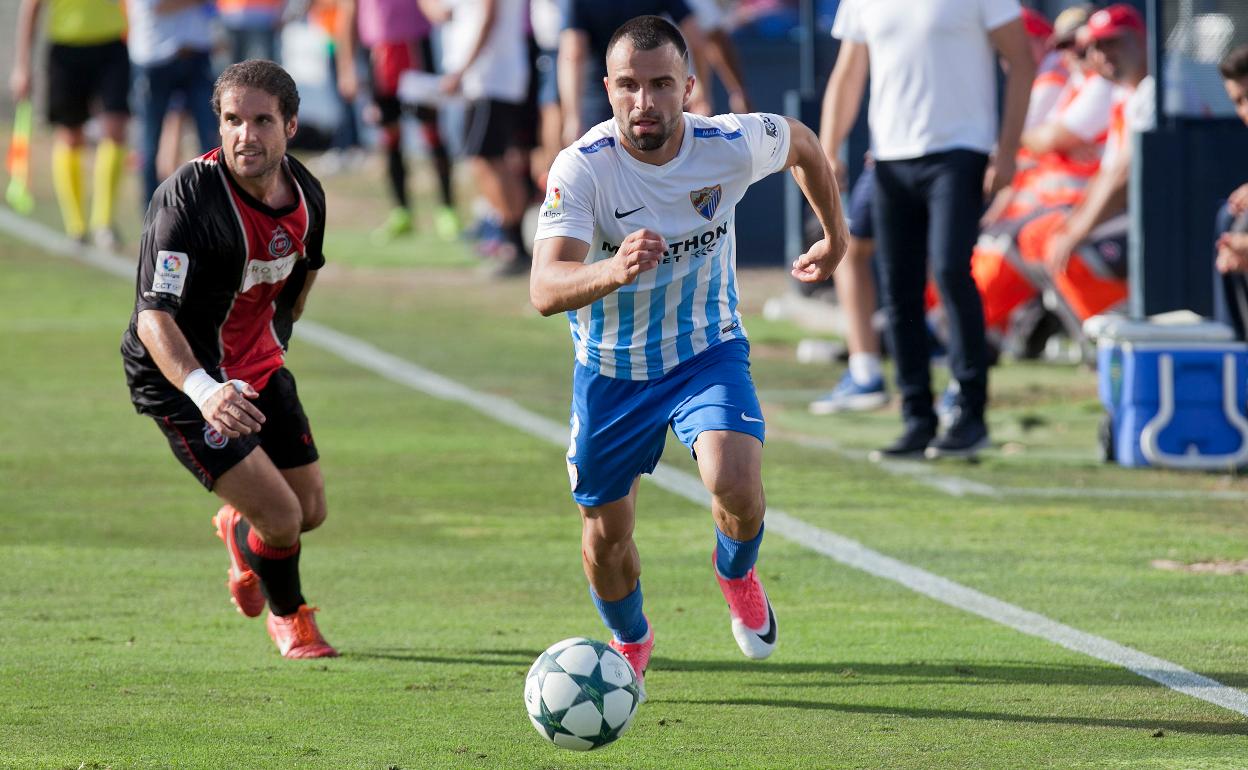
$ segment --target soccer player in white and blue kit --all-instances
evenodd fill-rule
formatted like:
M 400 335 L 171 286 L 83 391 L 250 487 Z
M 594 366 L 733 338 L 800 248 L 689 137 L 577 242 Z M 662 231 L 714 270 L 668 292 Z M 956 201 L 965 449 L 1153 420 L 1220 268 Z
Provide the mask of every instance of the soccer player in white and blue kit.
M 749 347 L 737 308 L 734 208 L 752 182 L 789 167 L 824 228 L 825 237 L 793 263 L 792 275 L 808 283 L 827 279 L 846 250 L 847 236 L 834 178 L 815 135 L 799 122 L 773 114 L 724 115 L 706 118 L 682 112 L 694 86 L 684 40 L 673 24 L 658 16 L 639 16 L 621 25 L 608 44 L 606 87 L 614 115 L 559 154 L 551 170 L 538 225 L 530 290 L 532 302 L 544 315 L 567 311 L 576 354 L 568 470 L 583 522 L 582 555 L 592 597 L 619 650 L 643 679 L 655 638 L 642 607 L 639 555 L 632 537 L 639 476 L 657 466 L 669 425 L 693 454 L 711 498 L 716 531 L 714 569 L 730 610 L 733 634 L 745 655 L 758 660 L 770 656 L 777 639 L 776 617 L 755 573 L 765 507 L 760 467 L 765 424 L 749 371 Z

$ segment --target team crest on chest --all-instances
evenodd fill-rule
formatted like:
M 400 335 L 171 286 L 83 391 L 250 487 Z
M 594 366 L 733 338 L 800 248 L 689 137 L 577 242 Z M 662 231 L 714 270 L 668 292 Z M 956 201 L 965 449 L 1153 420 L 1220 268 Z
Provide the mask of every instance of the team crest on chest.
M 711 187 L 706 187 L 690 192 L 690 199 L 693 206 L 698 213 L 708 221 L 712 220 L 722 196 L 722 187 L 718 184 Z
M 283 227 L 279 225 L 274 230 L 268 246 L 268 251 L 271 257 L 275 259 L 279 259 L 287 255 L 292 250 L 293 242 L 290 236 Z

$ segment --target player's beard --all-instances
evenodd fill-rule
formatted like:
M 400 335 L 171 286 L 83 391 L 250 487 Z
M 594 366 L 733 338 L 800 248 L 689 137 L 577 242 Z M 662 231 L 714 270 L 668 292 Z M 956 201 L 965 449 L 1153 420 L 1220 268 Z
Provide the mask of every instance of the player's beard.
M 661 127 L 659 131 L 639 136 L 633 133 L 633 126 L 631 120 L 624 126 L 623 135 L 636 151 L 647 152 L 659 149 L 671 138 L 676 128 L 676 122 L 681 116 L 668 121 L 663 121 L 660 116 L 645 115 L 649 119 L 656 120 L 657 124 Z
M 252 165 L 244 169 L 239 161 L 242 160 L 235 154 L 231 153 L 227 160 L 230 169 L 236 177 L 242 179 L 255 180 L 267 178 L 276 172 L 280 165 L 284 153 L 273 153 L 267 148 L 263 148 L 264 152 L 261 163 Z

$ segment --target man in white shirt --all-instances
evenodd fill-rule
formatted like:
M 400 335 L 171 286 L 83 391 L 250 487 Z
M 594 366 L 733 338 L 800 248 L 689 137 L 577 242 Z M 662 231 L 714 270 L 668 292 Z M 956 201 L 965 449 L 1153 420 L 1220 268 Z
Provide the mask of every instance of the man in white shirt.
M 531 259 L 520 228 L 528 200 L 527 181 L 504 160 L 509 150 L 530 151 L 535 144 L 536 116 L 525 104 L 529 86 L 530 67 L 527 38 L 528 4 L 525 0 L 420 0 L 420 7 L 432 22 L 443 25 L 443 92 L 462 95 L 467 101 L 463 154 L 469 157 L 477 186 L 500 219 L 504 237 L 502 247 L 497 257 L 496 276 L 527 275 Z
M 833 162 L 856 117 L 869 70 L 871 87 L 869 117 L 877 180 L 873 211 L 882 271 L 881 300 L 886 311 L 905 428 L 900 437 L 872 457 L 969 456 L 986 445 L 987 359 L 982 306 L 969 267 L 985 199 L 1010 184 L 1036 66 L 1026 38 L 1018 0 L 842 0 L 832 32 L 843 43 L 824 98 L 822 147 Z M 953 422 L 939 439 L 931 389 L 929 342 L 925 325 L 924 291 L 931 260 L 932 275 L 948 314 L 950 369 L 961 390 Z M 1004 117 L 996 133 L 996 53 L 1008 64 Z M 995 164 L 987 163 L 995 145 Z
M 847 237 L 834 178 L 812 131 L 784 116 L 757 113 L 706 118 L 682 111 L 694 90 L 685 41 L 672 23 L 658 16 L 640 16 L 621 25 L 607 44 L 607 88 L 614 115 L 560 153 L 550 171 L 546 200 L 539 217 L 531 282 L 531 301 L 545 316 L 567 311 L 576 353 L 568 469 L 573 493 L 583 519 L 582 556 L 593 599 L 619 650 L 643 678 L 655 639 L 642 608 L 639 555 L 632 538 L 639 477 L 656 468 L 669 426 L 693 453 L 710 496 L 716 528 L 715 573 L 730 610 L 734 637 L 747 658 L 770 656 L 778 637 L 775 617 L 754 567 L 762 537 L 765 500 L 760 476 L 764 422 L 749 372 L 748 345 L 737 308 L 734 209 L 750 184 L 781 169 L 790 168 L 824 228 L 824 237 L 793 263 L 792 275 L 808 283 L 827 279 L 846 249 Z

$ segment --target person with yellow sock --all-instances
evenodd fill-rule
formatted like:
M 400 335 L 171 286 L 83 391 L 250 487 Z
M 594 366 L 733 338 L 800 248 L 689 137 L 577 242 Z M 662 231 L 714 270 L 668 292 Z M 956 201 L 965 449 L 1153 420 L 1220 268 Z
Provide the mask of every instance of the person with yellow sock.
M 113 225 L 113 211 L 125 153 L 125 135 L 129 112 L 130 66 L 125 43 L 126 18 L 118 0 L 49 0 L 49 17 L 45 28 L 48 41 L 46 69 L 47 119 L 54 128 L 52 166 L 54 186 L 67 235 L 85 243 L 89 230 L 97 245 L 111 248 L 118 240 Z M 43 0 L 22 0 L 19 11 L 14 66 L 9 84 L 16 100 L 28 98 L 31 90 L 32 56 L 38 17 Z M 83 173 L 84 125 L 90 116 L 91 105 L 98 100 L 102 107 L 100 118 L 102 136 L 96 149 L 92 208 L 87 219 Z

